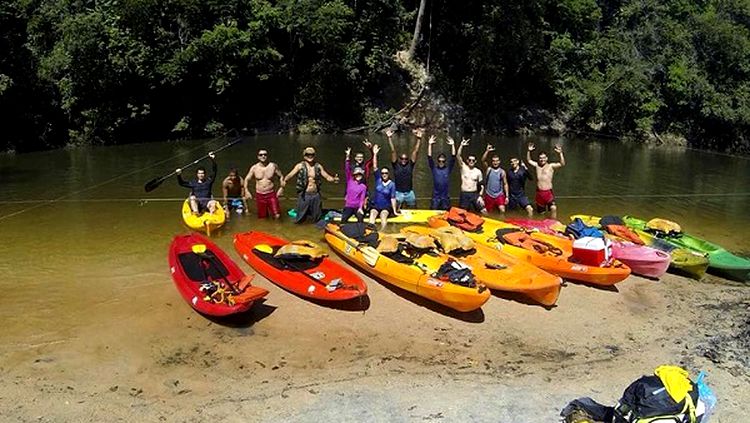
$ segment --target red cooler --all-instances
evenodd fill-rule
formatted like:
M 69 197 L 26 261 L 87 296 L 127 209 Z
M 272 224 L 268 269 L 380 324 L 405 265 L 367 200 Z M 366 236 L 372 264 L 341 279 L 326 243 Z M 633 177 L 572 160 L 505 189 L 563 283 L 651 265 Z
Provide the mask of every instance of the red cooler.
M 573 250 L 572 257 L 576 262 L 590 266 L 595 266 L 599 267 L 607 264 L 610 260 L 612 256 L 612 244 L 610 240 L 596 237 L 583 237 L 573 241 Z

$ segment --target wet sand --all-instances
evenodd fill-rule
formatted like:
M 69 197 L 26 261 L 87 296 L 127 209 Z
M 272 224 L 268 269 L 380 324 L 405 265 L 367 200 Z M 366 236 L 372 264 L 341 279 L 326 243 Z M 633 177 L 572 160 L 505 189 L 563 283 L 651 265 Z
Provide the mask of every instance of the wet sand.
M 129 288 L 138 292 L 130 304 L 124 295 L 86 308 L 89 318 L 72 329 L 56 329 L 53 323 L 38 335 L 8 344 L 0 362 L 0 403 L 6 421 L 204 421 L 217 418 L 227 421 L 453 421 L 553 422 L 566 402 L 580 396 L 591 396 L 603 403 L 614 403 L 631 381 L 665 363 L 685 365 L 694 376 L 703 368 L 720 401 L 716 422 L 743 422 L 750 397 L 747 351 L 750 291 L 709 275 L 701 283 L 668 274 L 658 282 L 633 276 L 610 291 L 572 283 L 563 288 L 558 305 L 550 310 L 496 294 L 478 313 L 458 314 L 368 279 L 370 300 L 337 309 L 309 302 L 286 292 L 258 276 L 256 283 L 271 290 L 267 300 L 245 315 L 228 321 L 212 321 L 195 313 L 179 296 L 164 270 L 148 284 Z

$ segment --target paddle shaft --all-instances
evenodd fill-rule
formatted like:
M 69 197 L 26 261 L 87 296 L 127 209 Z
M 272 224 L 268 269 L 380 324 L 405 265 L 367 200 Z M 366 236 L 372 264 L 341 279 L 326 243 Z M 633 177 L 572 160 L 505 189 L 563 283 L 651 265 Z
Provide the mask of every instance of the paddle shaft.
M 368 265 L 374 267 L 378 260 L 380 254 L 373 249 L 375 254 L 373 257 L 372 251 L 364 251 L 358 244 L 358 243 L 352 240 L 345 235 L 339 231 L 335 232 L 329 231 L 331 233 L 335 236 L 354 248 L 363 255 Z
M 160 186 L 163 181 L 177 174 L 177 171 L 173 171 L 168 174 L 160 177 L 155 178 L 149 181 L 145 184 L 144 189 L 147 192 L 153 191 L 155 189 Z M 230 147 L 242 141 L 242 137 L 237 137 L 231 141 L 227 144 L 212 151 L 214 154 Z M 179 168 L 183 170 L 192 166 L 209 157 L 209 153 Z

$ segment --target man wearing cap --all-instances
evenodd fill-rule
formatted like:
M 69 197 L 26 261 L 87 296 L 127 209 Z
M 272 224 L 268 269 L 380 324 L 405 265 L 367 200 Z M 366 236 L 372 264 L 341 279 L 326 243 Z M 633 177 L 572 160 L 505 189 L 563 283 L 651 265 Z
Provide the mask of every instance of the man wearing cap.
M 419 150 L 424 132 L 424 128 L 417 128 L 413 130 L 416 140 L 416 144 L 409 157 L 404 153 L 398 155 L 393 144 L 392 137 L 394 132 L 390 128 L 385 132 L 391 151 L 391 158 L 396 191 L 396 198 L 399 209 L 404 204 L 410 207 L 416 207 L 416 197 L 413 188 L 413 174 L 418 155 Z
M 275 162 L 269 162 L 268 153 L 267 149 L 260 149 L 257 154 L 258 162 L 250 167 L 244 181 L 245 192 L 248 199 L 253 199 L 249 185 L 250 181 L 253 177 L 256 181 L 255 192 L 255 196 L 258 218 L 265 218 L 271 214 L 275 220 L 279 218 L 281 213 L 278 198 L 285 184 L 284 176 Z M 274 177 L 278 177 L 280 182 L 280 188 L 276 190 L 274 182 Z
M 312 221 L 316 222 L 320 220 L 322 216 L 322 203 L 319 191 L 323 178 L 330 182 L 339 183 L 339 175 L 331 176 L 320 163 L 317 163 L 315 157 L 316 153 L 314 147 L 308 147 L 303 150 L 303 160 L 295 166 L 283 180 L 286 183 L 296 176 L 296 182 L 295 186 L 298 196 L 296 208 L 297 214 L 295 219 L 295 223 L 301 223 L 308 215 Z

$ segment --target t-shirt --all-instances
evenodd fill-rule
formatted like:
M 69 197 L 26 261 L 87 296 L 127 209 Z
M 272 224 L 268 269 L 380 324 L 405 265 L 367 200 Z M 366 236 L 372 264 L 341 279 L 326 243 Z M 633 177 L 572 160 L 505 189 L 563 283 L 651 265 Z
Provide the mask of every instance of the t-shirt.
M 527 169 L 521 166 L 517 171 L 510 169 L 507 173 L 507 179 L 509 186 L 510 195 L 515 196 L 520 196 L 525 195 L 525 183 L 527 179 L 531 181 L 531 177 Z
M 501 168 L 494 169 L 490 166 L 487 170 L 485 193 L 489 196 L 493 198 L 497 198 L 504 193 L 503 177 L 506 172 Z
M 394 183 L 395 182 L 396 191 L 401 192 L 408 192 L 413 190 L 413 172 L 415 164 L 413 161 L 409 160 L 407 164 L 401 164 L 400 160 L 392 163 Z
M 199 182 L 197 179 L 189 181 L 185 181 L 180 175 L 177 175 L 178 184 L 184 187 L 191 188 L 191 192 L 199 201 L 202 200 L 204 201 L 213 198 L 212 193 L 212 186 L 216 176 L 218 168 L 216 162 L 212 160 L 212 165 L 211 174 L 206 176 L 203 182 Z
M 461 167 L 461 177 L 462 181 L 461 186 L 461 192 L 479 192 L 479 187 L 483 179 L 483 175 L 481 170 L 475 167 L 470 169 L 466 164 Z
M 432 157 L 428 155 L 428 163 L 432 172 L 433 180 L 433 198 L 446 198 L 449 194 L 450 175 L 455 163 L 455 156 L 448 156 L 446 160 L 446 165 L 441 168 L 436 165 Z
M 380 169 L 375 171 L 376 180 L 373 203 L 376 209 L 388 209 L 391 205 L 391 199 L 395 198 L 396 187 L 394 182 L 390 179 L 387 183 L 383 183 Z

